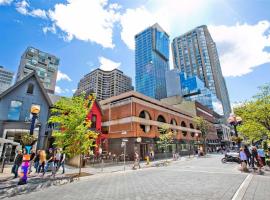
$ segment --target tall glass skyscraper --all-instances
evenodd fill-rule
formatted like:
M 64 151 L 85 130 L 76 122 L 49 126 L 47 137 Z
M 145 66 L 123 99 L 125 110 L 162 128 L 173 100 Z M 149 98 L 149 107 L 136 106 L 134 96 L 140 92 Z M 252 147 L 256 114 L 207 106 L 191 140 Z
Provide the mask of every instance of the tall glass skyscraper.
M 135 37 L 135 57 L 136 73 L 135 77 L 136 91 L 137 91 L 147 96 L 157 99 L 161 99 L 167 97 L 166 88 L 166 83 L 165 74 L 169 69 L 169 36 L 157 23 L 152 26 L 139 33 Z
M 174 68 L 186 73 L 187 77 L 196 76 L 204 82 L 205 86 L 211 90 L 213 94 L 220 100 L 221 100 L 225 117 L 228 117 L 231 112 L 231 108 L 227 89 L 225 81 L 222 73 L 216 46 L 207 28 L 208 27 L 204 25 L 196 28 L 180 36 L 173 39 L 172 46 Z

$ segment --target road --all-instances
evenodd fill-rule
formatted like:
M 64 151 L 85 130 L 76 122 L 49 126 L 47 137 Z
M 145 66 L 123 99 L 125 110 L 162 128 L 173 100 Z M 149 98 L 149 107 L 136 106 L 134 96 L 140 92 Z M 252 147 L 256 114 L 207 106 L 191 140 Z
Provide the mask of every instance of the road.
M 52 187 L 40 191 L 14 197 L 9 199 L 24 200 L 56 199 L 81 200 L 132 200 L 160 200 L 164 199 L 177 200 L 228 200 L 234 198 L 234 200 L 239 199 L 252 200 L 265 200 L 269 199 L 270 193 L 270 174 L 266 173 L 264 176 L 242 173 L 238 169 L 238 164 L 224 164 L 220 163 L 221 155 L 212 155 L 207 158 L 197 158 L 174 162 L 170 165 L 166 167 L 153 167 L 140 170 L 130 170 L 125 172 L 121 172 L 101 174 L 94 175 L 80 181 L 62 186 Z

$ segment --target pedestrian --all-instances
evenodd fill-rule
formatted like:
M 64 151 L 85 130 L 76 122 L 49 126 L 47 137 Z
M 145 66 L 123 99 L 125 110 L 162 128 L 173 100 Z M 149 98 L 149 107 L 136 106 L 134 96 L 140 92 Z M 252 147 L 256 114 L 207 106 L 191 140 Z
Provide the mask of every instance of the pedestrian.
M 252 147 L 251 155 L 252 161 L 252 166 L 254 170 L 256 170 L 255 163 L 256 163 L 257 167 L 258 165 L 259 171 L 261 174 L 261 170 L 262 164 L 260 158 L 258 155 L 257 149 L 254 145 L 254 147 Z
M 23 157 L 22 150 L 18 150 L 17 156 L 16 157 L 14 161 L 14 163 L 12 169 L 12 173 L 14 174 L 14 178 L 17 178 L 18 176 L 18 170 L 22 163 L 23 159 Z
M 34 159 L 36 154 L 35 153 L 33 149 L 31 151 L 29 163 L 29 169 L 28 173 L 29 175 L 32 171 L 32 167 L 34 163 Z
M 150 152 L 150 155 L 151 161 L 154 161 L 155 159 L 153 148 Z
M 58 171 L 61 166 L 62 168 L 62 174 L 66 173 L 65 172 L 65 152 L 64 154 L 63 150 L 59 149 L 57 149 L 55 157 L 56 162 L 55 160 L 56 171 Z
M 250 168 L 251 164 L 251 155 L 250 151 L 247 146 L 246 144 L 244 147 L 244 151 L 247 157 L 247 163 L 249 166 Z
M 34 168 L 36 169 L 36 173 L 38 173 L 39 164 L 40 156 L 40 152 L 42 151 L 38 150 L 34 159 Z
M 45 172 L 44 172 L 45 174 L 48 170 L 50 168 L 52 172 L 52 175 L 55 175 L 55 167 L 54 163 L 55 159 L 55 153 L 51 147 L 49 150 L 49 152 L 47 158 L 48 158 L 47 161 L 45 168 Z
M 134 157 L 134 162 L 133 169 L 136 169 L 136 166 L 138 166 L 140 170 L 141 166 L 140 168 L 140 158 L 138 152 L 135 152 Z
M 243 148 L 240 148 L 239 156 L 241 161 L 241 170 L 244 171 L 248 171 L 247 168 L 247 157 L 245 152 Z
M 60 162 L 59 169 L 61 165 L 62 167 L 62 174 L 66 173 L 65 172 L 65 160 L 66 156 L 63 150 L 60 150 L 61 154 L 60 158 Z
M 38 173 L 42 172 L 41 171 L 42 168 L 42 170 L 43 176 L 45 174 L 45 170 L 46 158 L 46 154 L 45 150 L 41 150 L 39 156 L 39 160 Z
M 60 164 L 61 154 L 60 149 L 57 148 L 56 151 L 54 165 L 56 166 L 56 170 L 57 172 Z
M 260 158 L 263 166 L 267 165 L 266 164 L 265 161 L 265 153 L 263 148 L 261 147 L 263 146 L 259 146 L 259 147 L 258 151 L 257 149 L 258 155 Z

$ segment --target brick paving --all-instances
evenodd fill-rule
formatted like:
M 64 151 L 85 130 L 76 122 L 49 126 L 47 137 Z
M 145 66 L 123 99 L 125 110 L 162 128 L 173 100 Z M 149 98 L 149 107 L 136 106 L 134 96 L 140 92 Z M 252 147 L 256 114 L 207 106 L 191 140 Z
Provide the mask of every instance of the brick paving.
M 61 186 L 52 187 L 39 191 L 10 198 L 15 200 L 26 199 L 32 200 L 41 199 L 67 199 L 74 200 L 79 198 L 81 200 L 87 199 L 108 200 L 151 200 L 172 199 L 179 200 L 183 199 L 188 200 L 190 199 L 195 200 L 215 200 L 213 199 L 227 200 L 231 199 L 248 174 L 239 172 L 237 164 L 221 164 L 220 160 L 222 156 L 213 156 L 206 158 L 200 158 L 188 159 L 184 161 L 177 161 L 166 167 L 147 168 L 139 170 L 133 170 L 121 171 L 114 173 L 96 173 L 96 175 L 85 178 L 80 181 Z M 269 186 L 270 178 L 268 173 L 263 176 L 255 175 L 247 191 L 244 199 L 266 200 L 270 196 Z M 116 166 L 113 170 L 121 169 L 122 166 Z

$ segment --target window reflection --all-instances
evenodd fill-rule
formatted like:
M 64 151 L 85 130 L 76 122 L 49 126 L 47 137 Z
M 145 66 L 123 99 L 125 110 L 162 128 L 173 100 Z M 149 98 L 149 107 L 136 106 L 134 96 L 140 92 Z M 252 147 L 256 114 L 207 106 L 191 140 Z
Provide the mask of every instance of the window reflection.
M 8 114 L 8 120 L 19 120 L 20 116 L 21 106 L 22 108 L 22 102 L 20 101 L 11 101 L 11 102 Z

